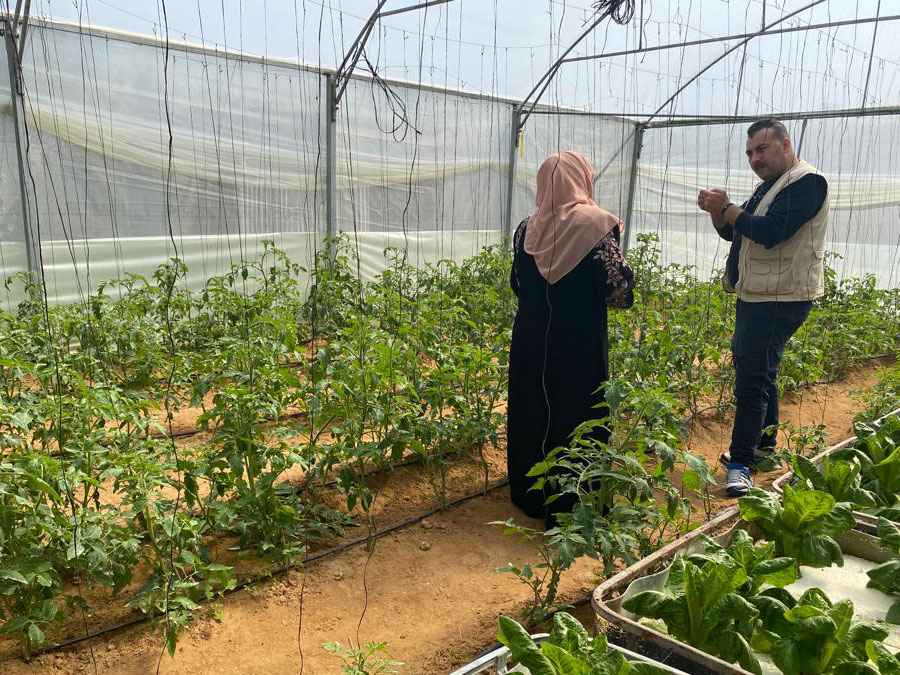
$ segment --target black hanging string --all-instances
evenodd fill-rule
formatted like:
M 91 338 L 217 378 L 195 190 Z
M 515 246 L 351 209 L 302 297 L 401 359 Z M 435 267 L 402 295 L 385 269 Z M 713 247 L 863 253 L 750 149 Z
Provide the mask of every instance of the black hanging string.
M 79 516 L 70 479 L 70 466 L 68 454 L 64 441 L 64 428 L 65 414 L 63 398 L 61 352 L 65 345 L 55 345 L 53 326 L 50 315 L 49 298 L 43 254 L 43 246 L 37 185 L 30 157 L 32 153 L 31 134 L 26 115 L 22 122 L 25 140 L 24 157 L 32 194 L 34 198 L 34 231 L 36 238 L 37 265 L 39 270 L 36 281 L 40 294 L 41 326 L 52 354 L 52 375 L 56 399 L 56 422 L 55 437 L 60 454 L 61 476 L 65 492 L 65 500 L 70 509 L 72 526 L 72 545 L 74 553 L 74 562 L 77 568 L 79 553 L 79 538 L 81 531 L 79 524 Z M 86 607 L 81 584 L 76 584 L 81 622 L 88 645 L 91 662 L 95 675 L 99 672 L 93 644 L 88 625 Z M 15 66 L 22 88 L 21 101 L 24 112 L 26 103 L 34 118 L 35 105 L 31 98 L 21 62 L 16 62 Z M 40 153 L 46 166 L 46 175 L 51 175 L 43 142 L 43 136 L 39 125 L 35 125 L 35 131 L 40 144 Z M 58 213 L 62 229 L 71 252 L 71 241 L 66 228 L 67 221 L 59 208 Z M 22 205 L 23 212 L 30 212 L 31 204 L 26 193 Z M 47 57 L 44 29 L 40 33 L 45 61 Z M 50 181 L 57 207 L 60 203 L 52 179 Z M 52 88 L 48 88 L 52 95 Z
M 416 134 L 422 134 L 410 120 L 407 114 L 406 105 L 402 98 L 378 73 L 378 69 L 369 59 L 364 49 L 362 57 L 372 77 L 372 88 L 373 110 L 377 128 L 383 133 L 390 133 L 397 143 L 404 141 L 410 129 Z M 384 127 L 378 113 L 379 108 L 375 96 L 376 89 L 380 90 L 384 95 L 388 107 L 391 113 L 391 124 Z
M 596 0 L 592 5 L 596 12 L 600 13 L 606 12 L 611 19 L 616 23 L 622 25 L 629 23 L 635 15 L 635 0 Z

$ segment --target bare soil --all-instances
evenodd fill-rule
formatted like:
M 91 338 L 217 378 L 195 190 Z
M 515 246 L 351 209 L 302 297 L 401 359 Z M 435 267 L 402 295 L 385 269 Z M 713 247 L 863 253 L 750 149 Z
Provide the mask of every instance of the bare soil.
M 501 528 L 486 523 L 512 518 L 538 529 L 542 524 L 524 517 L 509 501 L 508 490 L 503 489 L 467 502 L 378 540 L 370 554 L 360 545 L 253 588 L 227 597 L 184 631 L 174 658 L 161 654 L 161 634 L 143 625 L 92 643 L 93 658 L 87 645 L 21 663 L 8 640 L 0 645 L 0 672 L 10 675 L 50 673 L 102 673 L 134 675 L 157 672 L 171 674 L 341 673 L 339 663 L 321 648 L 327 642 L 387 641 L 389 654 L 406 664 L 398 670 L 407 674 L 447 673 L 465 663 L 494 642 L 499 614 L 517 615 L 529 603 L 530 591 L 510 574 L 493 571 L 509 563 L 537 562 L 529 544 L 501 535 Z M 782 419 L 797 424 L 825 424 L 831 443 L 849 435 L 853 416 L 863 407 L 848 394 L 877 380 L 877 365 L 856 371 L 839 383 L 818 386 L 782 400 Z M 434 488 L 421 470 L 411 467 L 384 476 L 376 517 L 379 528 L 435 505 Z M 714 466 L 730 440 L 731 417 L 700 416 L 692 423 L 688 446 Z M 585 598 L 598 582 L 596 561 L 582 560 L 563 576 L 561 598 L 570 602 Z M 483 483 L 483 473 L 476 462 L 451 469 L 447 483 L 452 493 L 463 494 Z M 490 480 L 503 477 L 504 459 L 502 447 L 489 452 Z M 110 623 L 110 612 L 98 611 L 87 619 L 92 631 Z M 732 503 L 716 488 L 714 511 Z M 778 474 L 759 475 L 757 483 L 766 487 Z M 591 612 L 582 608 L 578 615 L 588 624 Z

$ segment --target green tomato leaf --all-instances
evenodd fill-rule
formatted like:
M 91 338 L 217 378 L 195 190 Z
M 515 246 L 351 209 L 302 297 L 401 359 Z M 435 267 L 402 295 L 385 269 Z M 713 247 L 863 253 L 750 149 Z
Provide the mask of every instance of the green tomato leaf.
M 41 644 L 45 641 L 45 636 L 44 632 L 40 629 L 38 625 L 34 623 L 30 623 L 28 627 L 27 632 L 30 639 L 33 644 Z
M 23 585 L 27 585 L 28 581 L 24 575 L 17 570 L 9 568 L 0 568 L 0 579 L 4 579 L 16 582 Z
M 5 623 L 0 630 L 0 634 L 13 634 L 21 631 L 27 628 L 31 621 L 28 617 L 23 616 L 19 616 L 13 618 Z
M 56 616 L 59 610 L 58 602 L 54 599 L 46 599 L 39 604 L 34 614 L 36 618 L 43 622 L 48 623 L 52 621 Z

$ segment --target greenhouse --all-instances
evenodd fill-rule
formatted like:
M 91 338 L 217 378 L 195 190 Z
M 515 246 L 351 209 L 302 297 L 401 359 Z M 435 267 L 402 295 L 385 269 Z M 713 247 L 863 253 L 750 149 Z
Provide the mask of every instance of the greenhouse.
M 5 673 L 502 673 L 514 667 L 534 673 L 900 673 L 900 116 L 900 4 L 879 0 L 422 0 L 125 1 L 0 2 L 0 514 L 0 668 Z M 751 350 L 739 338 L 748 296 L 726 292 L 732 261 L 749 266 L 755 240 L 738 222 L 763 201 L 750 124 L 780 119 L 793 162 L 827 181 L 827 195 L 796 226 L 820 226 L 825 244 L 811 253 L 823 284 L 763 368 L 777 375 L 774 424 L 760 420 L 774 445 L 738 496 L 730 491 L 736 450 Z M 603 373 L 598 410 L 569 424 L 554 445 L 547 348 L 559 289 L 528 238 L 538 227 L 548 160 L 571 151 L 586 159 L 591 201 L 614 216 L 604 233 L 626 270 L 628 302 L 603 304 Z M 559 517 L 529 518 L 516 495 L 513 388 L 530 381 L 515 343 L 526 302 L 524 268 L 534 272 L 550 308 L 530 392 L 547 411 L 525 433 L 543 453 L 526 467 L 532 491 Z M 598 248 L 598 234 L 570 265 L 570 282 Z M 561 364 L 592 360 L 574 341 Z M 572 373 L 562 375 L 563 402 L 577 395 Z

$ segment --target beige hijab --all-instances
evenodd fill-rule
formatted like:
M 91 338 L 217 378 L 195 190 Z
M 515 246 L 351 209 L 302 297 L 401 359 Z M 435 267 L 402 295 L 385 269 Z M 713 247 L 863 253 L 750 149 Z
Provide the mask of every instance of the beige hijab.
M 582 153 L 562 151 L 549 156 L 538 169 L 536 205 L 539 209 L 528 219 L 523 250 L 534 257 L 538 270 L 550 284 L 554 284 L 574 269 L 599 241 L 620 224 L 619 218 L 596 205 L 592 197 L 592 186 L 595 173 Z

